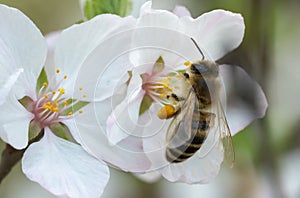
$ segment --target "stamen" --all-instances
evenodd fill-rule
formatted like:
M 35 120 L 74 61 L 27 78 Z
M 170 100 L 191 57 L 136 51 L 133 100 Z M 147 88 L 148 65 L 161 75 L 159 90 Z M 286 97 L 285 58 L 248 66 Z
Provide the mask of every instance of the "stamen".
M 69 77 L 66 75 L 65 74 L 64 79 L 67 79 Z
M 71 111 L 67 113 L 69 114 L 67 115 L 72 115 L 74 113 Z
M 46 83 L 45 81 L 43 84 L 43 87 L 47 87 L 48 85 L 47 81 Z
M 87 94 L 83 94 L 82 97 L 85 98 L 87 97 Z
M 60 73 L 60 69 L 56 69 L 56 73 L 59 74 Z
M 79 87 L 79 91 L 82 91 L 84 89 L 81 87 Z
M 59 94 L 64 94 L 65 93 L 65 89 L 64 88 L 60 88 L 57 90 L 61 93 Z

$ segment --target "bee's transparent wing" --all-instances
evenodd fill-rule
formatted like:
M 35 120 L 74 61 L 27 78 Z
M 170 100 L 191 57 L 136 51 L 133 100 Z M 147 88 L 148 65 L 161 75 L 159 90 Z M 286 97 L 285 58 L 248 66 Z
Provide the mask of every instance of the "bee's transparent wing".
M 193 116 L 195 106 L 195 102 L 197 102 L 195 93 L 194 92 L 192 88 L 188 93 L 187 97 L 178 113 L 176 114 L 169 127 L 167 132 L 166 141 L 168 145 L 169 148 L 175 148 L 182 145 L 183 144 L 188 140 L 191 138 L 191 132 L 192 128 Z
M 218 125 L 220 133 L 220 137 L 222 140 L 224 152 L 224 162 L 230 167 L 232 167 L 234 163 L 235 159 L 234 147 L 232 142 L 232 138 L 230 130 L 225 114 L 222 104 L 219 101 L 218 108 Z
M 216 105 L 213 106 L 211 110 L 216 116 L 214 121 L 215 121 L 214 127 L 212 127 L 209 131 L 208 135 L 204 143 L 200 149 L 198 156 L 201 158 L 205 157 L 212 149 L 215 145 L 219 144 L 221 140 L 223 145 L 224 151 L 224 159 L 225 163 L 229 165 L 231 167 L 233 164 L 235 157 L 234 151 L 230 129 L 228 125 L 227 121 L 222 105 L 218 100 L 216 104 Z

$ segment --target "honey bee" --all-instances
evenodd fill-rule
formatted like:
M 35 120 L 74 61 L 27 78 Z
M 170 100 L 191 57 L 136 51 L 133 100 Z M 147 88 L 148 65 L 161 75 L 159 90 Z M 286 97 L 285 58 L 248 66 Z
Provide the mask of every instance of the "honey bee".
M 193 63 L 184 63 L 189 67 L 182 75 L 183 80 L 187 91 L 185 97 L 180 97 L 173 93 L 170 96 L 181 105 L 175 112 L 167 118 L 173 118 L 167 131 L 166 142 L 167 140 L 166 157 L 167 161 L 174 163 L 181 163 L 193 156 L 200 148 L 202 148 L 210 133 L 214 139 L 218 142 L 221 140 L 223 144 L 225 161 L 231 165 L 234 163 L 234 151 L 230 131 L 220 99 L 220 90 L 219 65 L 212 61 L 204 60 L 205 58 L 203 53 L 193 38 L 191 39 L 201 54 L 202 59 Z M 210 144 L 210 148 L 214 147 Z

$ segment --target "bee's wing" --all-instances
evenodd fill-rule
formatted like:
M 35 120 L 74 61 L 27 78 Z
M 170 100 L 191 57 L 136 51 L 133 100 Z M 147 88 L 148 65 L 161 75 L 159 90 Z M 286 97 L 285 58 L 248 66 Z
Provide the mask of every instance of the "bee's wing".
M 233 146 L 231 133 L 228 124 L 223 107 L 221 103 L 222 102 L 218 102 L 218 124 L 220 135 L 221 140 L 222 140 L 224 151 L 224 162 L 231 167 L 233 166 L 235 159 L 234 147 Z
M 193 116 L 195 106 L 195 102 L 197 102 L 195 93 L 194 92 L 192 88 L 189 92 L 187 97 L 178 113 L 176 114 L 169 127 L 167 132 L 166 141 L 168 143 L 168 147 L 171 148 L 175 148 L 181 145 L 191 138 L 191 135 Z

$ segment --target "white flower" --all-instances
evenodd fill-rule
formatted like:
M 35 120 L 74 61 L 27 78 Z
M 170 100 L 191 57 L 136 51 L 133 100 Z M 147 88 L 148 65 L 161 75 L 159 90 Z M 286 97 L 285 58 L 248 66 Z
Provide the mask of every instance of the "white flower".
M 119 43 L 112 39 L 98 46 L 93 57 L 88 57 L 84 65 L 88 68 L 94 68 L 96 63 L 100 61 L 106 66 L 106 70 L 99 70 L 89 74 L 93 76 L 98 75 L 98 81 L 93 83 L 91 94 L 95 94 L 97 102 L 95 106 L 96 113 L 95 122 L 99 123 L 101 132 L 97 132 L 96 128 L 87 133 L 79 130 L 80 136 L 84 146 L 98 157 L 106 160 L 110 159 L 104 151 L 108 145 L 116 151 L 126 151 L 131 155 L 141 155 L 145 153 L 151 162 L 151 167 L 146 171 L 158 171 L 162 176 L 171 181 L 190 183 L 206 183 L 216 176 L 223 160 L 224 153 L 222 144 L 217 136 L 209 135 L 200 150 L 187 160 L 181 163 L 170 163 L 165 159 L 166 133 L 171 120 L 161 119 L 165 116 L 160 109 L 169 101 L 166 96 L 177 90 L 183 92 L 180 81 L 176 76 L 180 70 L 187 68 L 183 65 L 187 61 L 194 62 L 202 58 L 191 38 L 195 39 L 207 60 L 216 61 L 230 51 L 234 49 L 241 43 L 244 32 L 244 23 L 241 15 L 222 10 L 215 10 L 204 14 L 195 19 L 188 16 L 178 16 L 168 11 L 151 9 L 151 3 L 147 2 L 141 9 L 140 17 L 136 21 L 135 29 L 118 35 Z M 260 102 L 251 114 L 241 115 L 237 119 L 232 116 L 236 114 L 229 105 L 226 113 L 232 136 L 255 119 L 264 115 L 267 105 L 266 99 L 259 85 L 255 82 L 240 68 L 220 65 L 220 77 L 224 78 L 225 89 L 231 89 L 231 73 L 227 70 L 233 69 L 242 76 L 242 80 L 254 94 L 254 99 Z M 137 161 L 128 161 L 129 171 L 142 173 L 143 164 L 139 161 L 136 167 Z M 112 42 L 119 47 L 102 61 L 104 57 L 97 57 L 96 54 L 103 54 Z M 246 107 L 240 100 L 234 104 L 236 109 Z M 114 165 L 124 169 L 121 161 L 109 161 Z M 105 138 L 108 143 L 104 145 L 97 142 L 101 138 Z M 131 62 L 126 62 L 128 55 Z M 175 111 L 170 107 L 169 112 Z M 118 55 L 114 58 L 111 54 Z
M 80 71 L 82 63 L 95 47 L 107 37 L 131 27 L 133 23 L 133 19 L 129 17 L 123 18 L 113 15 L 104 15 L 97 17 L 90 21 L 79 25 L 75 25 L 62 32 L 57 39 L 57 43 L 54 54 L 54 60 L 50 59 L 45 63 L 47 55 L 47 43 L 38 29 L 25 15 L 18 10 L 0 4 L 0 75 L 1 79 L 0 94 L 0 135 L 1 139 L 16 149 L 26 149 L 22 161 L 22 169 L 28 178 L 38 183 L 55 195 L 61 197 L 100 197 L 109 179 L 109 169 L 104 162 L 98 160 L 82 149 L 80 140 L 77 134 L 77 128 L 74 118 L 78 119 L 80 123 L 89 126 L 90 115 L 88 109 L 93 107 L 92 103 L 84 102 L 89 101 L 92 96 L 86 95 L 86 82 L 90 77 L 84 74 L 78 82 L 84 82 L 76 86 L 77 75 L 85 71 Z M 41 137 L 40 141 L 28 145 L 29 139 Z M 121 159 L 116 153 L 110 156 Z M 46 63 L 45 73 L 42 69 Z

